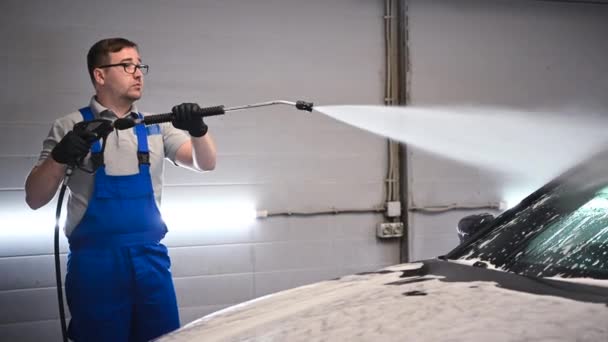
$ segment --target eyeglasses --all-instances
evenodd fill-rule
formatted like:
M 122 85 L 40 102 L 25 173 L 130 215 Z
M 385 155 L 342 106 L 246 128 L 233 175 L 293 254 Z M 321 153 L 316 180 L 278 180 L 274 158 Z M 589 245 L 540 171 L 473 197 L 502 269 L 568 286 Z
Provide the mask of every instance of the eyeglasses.
M 123 67 L 125 72 L 130 74 L 134 74 L 138 70 L 137 69 L 141 70 L 142 74 L 146 75 L 148 72 L 149 66 L 145 64 L 123 63 L 118 63 L 114 64 L 111 64 L 99 66 L 96 68 L 102 68 L 100 69 L 118 66 L 122 66 Z

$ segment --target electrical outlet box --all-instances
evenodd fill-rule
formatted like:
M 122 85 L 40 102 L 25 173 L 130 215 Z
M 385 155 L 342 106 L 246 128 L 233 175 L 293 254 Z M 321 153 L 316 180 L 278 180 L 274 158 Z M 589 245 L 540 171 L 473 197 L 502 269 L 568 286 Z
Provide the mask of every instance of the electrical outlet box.
M 377 237 L 384 239 L 391 238 L 398 238 L 403 236 L 404 230 L 404 224 L 401 222 L 390 222 L 388 223 L 380 223 L 377 228 Z
M 387 202 L 387 216 L 390 217 L 397 217 L 401 215 L 401 205 L 400 201 L 390 201 L 392 202 Z

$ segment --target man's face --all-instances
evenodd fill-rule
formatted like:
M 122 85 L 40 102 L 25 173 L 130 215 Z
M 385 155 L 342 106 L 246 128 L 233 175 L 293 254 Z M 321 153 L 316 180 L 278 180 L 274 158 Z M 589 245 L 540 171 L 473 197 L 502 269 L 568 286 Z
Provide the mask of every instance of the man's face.
M 103 73 L 103 78 L 101 82 L 102 89 L 113 97 L 133 102 L 141 98 L 144 84 L 143 74 L 138 67 L 133 75 L 127 72 L 123 66 L 115 66 L 107 68 L 100 69 Z M 117 52 L 108 54 L 110 58 L 107 64 L 130 63 L 138 65 L 141 64 L 141 58 L 136 48 L 131 47 L 127 47 Z

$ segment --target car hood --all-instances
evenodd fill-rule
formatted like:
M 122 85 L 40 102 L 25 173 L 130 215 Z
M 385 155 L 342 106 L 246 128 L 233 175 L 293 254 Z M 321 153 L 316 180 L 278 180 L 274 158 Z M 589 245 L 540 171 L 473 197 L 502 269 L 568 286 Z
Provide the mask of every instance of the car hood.
M 259 298 L 214 313 L 195 321 L 172 333 L 162 337 L 159 341 L 205 341 L 250 340 L 301 341 L 322 340 L 401 340 L 424 341 L 451 340 L 519 340 L 608 341 L 608 288 L 569 283 L 552 280 L 524 277 L 514 274 L 464 265 L 441 260 L 430 260 L 421 262 L 393 266 L 374 272 L 353 275 L 300 287 Z

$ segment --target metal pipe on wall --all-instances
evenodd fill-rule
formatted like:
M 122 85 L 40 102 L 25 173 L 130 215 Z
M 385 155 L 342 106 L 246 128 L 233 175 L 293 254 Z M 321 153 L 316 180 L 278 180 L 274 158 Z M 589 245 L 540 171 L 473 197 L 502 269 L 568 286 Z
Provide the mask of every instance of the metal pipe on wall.
M 389 106 L 400 105 L 407 105 L 409 97 L 408 92 L 408 67 L 409 63 L 407 47 L 407 21 L 405 0 L 385 0 L 385 55 L 386 59 L 385 76 L 385 105 Z M 386 189 L 386 202 L 398 202 L 400 206 L 400 216 L 391 218 L 395 221 L 403 222 L 405 227 L 401 238 L 400 261 L 405 263 L 409 258 L 409 246 L 407 218 L 407 189 L 406 182 L 401 182 L 401 178 L 407 180 L 406 145 L 392 140 L 388 140 L 388 169 Z

